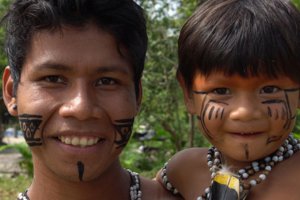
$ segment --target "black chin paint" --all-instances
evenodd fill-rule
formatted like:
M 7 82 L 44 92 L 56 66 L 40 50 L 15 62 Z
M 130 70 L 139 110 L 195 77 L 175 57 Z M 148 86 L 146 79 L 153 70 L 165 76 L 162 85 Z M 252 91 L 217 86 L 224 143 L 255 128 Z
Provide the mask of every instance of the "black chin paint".
M 20 126 L 22 130 L 26 141 L 29 146 L 38 146 L 42 145 L 42 139 L 40 138 L 36 138 L 35 136 L 36 132 L 39 128 L 40 125 L 42 121 L 42 116 L 37 115 L 23 114 L 18 116 L 19 118 Z
M 83 181 L 84 168 L 84 164 L 80 161 L 78 161 L 77 164 L 78 172 L 79 176 L 79 180 L 82 181 Z
M 248 144 L 246 144 L 244 145 L 245 155 L 246 159 L 249 160 L 249 151 Z

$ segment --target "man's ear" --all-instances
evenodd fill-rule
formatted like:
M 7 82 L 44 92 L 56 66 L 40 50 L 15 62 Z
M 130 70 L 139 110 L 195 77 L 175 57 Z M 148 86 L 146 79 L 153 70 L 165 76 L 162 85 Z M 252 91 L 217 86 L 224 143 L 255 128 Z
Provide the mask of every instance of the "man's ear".
M 4 70 L 2 80 L 2 90 L 4 102 L 8 111 L 12 116 L 16 116 L 18 115 L 16 107 L 17 105 L 17 103 L 15 95 L 14 96 L 13 80 L 11 76 L 11 71 L 9 66 L 7 66 Z
M 194 104 L 193 95 L 191 91 L 186 84 L 183 77 L 182 77 L 181 73 L 177 73 L 177 79 L 182 89 L 184 97 L 185 104 L 187 109 L 190 114 L 195 114 L 196 112 L 195 106 Z

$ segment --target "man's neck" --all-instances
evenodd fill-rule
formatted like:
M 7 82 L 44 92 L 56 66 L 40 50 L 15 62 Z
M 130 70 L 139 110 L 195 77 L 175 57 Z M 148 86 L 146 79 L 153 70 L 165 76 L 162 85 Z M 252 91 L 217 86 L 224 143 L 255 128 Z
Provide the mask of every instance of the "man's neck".
M 33 182 L 29 189 L 28 195 L 30 198 L 30 200 L 36 200 L 41 199 L 45 200 L 56 199 L 56 200 L 75 199 L 93 200 L 98 199 L 129 199 L 130 176 L 127 171 L 123 169 L 118 160 L 109 167 L 110 168 L 97 177 L 93 180 L 85 181 L 72 181 L 64 179 L 58 176 L 54 173 L 44 169 L 40 166 L 35 172 Z

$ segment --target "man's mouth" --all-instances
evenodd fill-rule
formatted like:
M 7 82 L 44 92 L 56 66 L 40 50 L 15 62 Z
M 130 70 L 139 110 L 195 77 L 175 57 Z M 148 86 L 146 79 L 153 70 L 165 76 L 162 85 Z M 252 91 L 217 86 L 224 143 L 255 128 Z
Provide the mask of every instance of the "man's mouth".
M 85 148 L 84 147 L 92 146 L 100 142 L 102 142 L 106 139 L 98 137 L 94 137 L 76 136 L 59 136 L 58 139 L 63 143 L 69 145 Z

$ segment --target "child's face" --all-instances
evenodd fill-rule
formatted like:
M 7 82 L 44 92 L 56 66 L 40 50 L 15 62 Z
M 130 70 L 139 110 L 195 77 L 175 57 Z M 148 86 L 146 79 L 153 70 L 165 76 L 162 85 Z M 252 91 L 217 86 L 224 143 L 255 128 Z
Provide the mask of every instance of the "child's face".
M 208 138 L 210 142 L 220 150 L 226 158 L 226 160 L 232 164 L 237 161 L 249 162 L 263 157 L 275 151 L 281 145 L 293 128 L 296 120 L 297 107 L 299 107 L 299 85 L 292 81 L 287 77 L 283 76 L 276 79 L 272 79 L 264 77 L 258 77 L 244 78 L 238 75 L 226 76 L 222 73 L 214 73 L 206 78 L 198 72 L 193 83 L 192 93 L 189 97 L 188 91 L 185 91 L 186 103 L 190 112 L 198 116 L 199 126 L 203 134 Z

